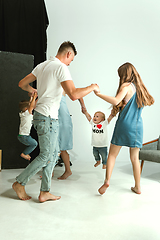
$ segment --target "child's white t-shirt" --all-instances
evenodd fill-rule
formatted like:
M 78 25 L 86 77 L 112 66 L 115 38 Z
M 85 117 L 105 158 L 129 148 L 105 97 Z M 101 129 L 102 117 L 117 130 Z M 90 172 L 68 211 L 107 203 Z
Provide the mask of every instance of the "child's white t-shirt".
M 30 111 L 26 110 L 25 112 L 21 112 L 19 113 L 20 119 L 19 134 L 20 135 L 30 135 L 30 131 L 32 126 L 33 115 L 28 112 Z
M 37 83 L 38 101 L 35 110 L 45 116 L 50 116 L 51 118 L 58 119 L 58 110 L 60 105 L 60 101 L 62 96 L 62 92 L 63 90 L 61 86 L 61 82 L 68 80 L 72 80 L 68 67 L 57 58 L 56 57 L 54 58 L 46 61 L 36 66 L 32 73 L 37 79 Z
M 108 134 L 107 130 L 108 120 L 103 121 L 98 124 L 95 124 L 92 119 L 91 119 L 90 123 L 92 127 L 92 138 L 91 145 L 95 147 L 107 147 L 108 145 Z

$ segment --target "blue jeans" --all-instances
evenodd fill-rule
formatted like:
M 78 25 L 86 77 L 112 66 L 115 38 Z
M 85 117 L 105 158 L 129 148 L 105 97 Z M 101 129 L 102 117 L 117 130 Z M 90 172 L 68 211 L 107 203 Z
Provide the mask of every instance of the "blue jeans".
M 27 146 L 23 152 L 26 156 L 27 155 L 31 153 L 37 146 L 38 144 L 36 140 L 34 139 L 29 135 L 18 135 L 17 137 L 19 141 L 23 144 Z
M 93 147 L 93 154 L 95 158 L 96 161 L 100 161 L 101 159 L 102 157 L 102 164 L 105 165 L 106 165 L 107 161 L 108 154 L 107 149 L 107 147 Z M 101 158 L 100 157 L 101 155 Z
M 39 154 L 25 169 L 16 179 L 21 185 L 25 186 L 32 176 L 34 175 L 42 169 L 43 169 L 41 185 L 40 191 L 44 191 L 46 192 L 50 191 L 51 183 L 52 172 L 55 165 L 55 162 L 57 158 L 57 147 L 58 135 L 59 125 L 58 120 L 47 117 L 35 111 L 34 110 L 34 114 L 33 121 L 34 127 L 37 131 L 39 143 L 40 152 Z

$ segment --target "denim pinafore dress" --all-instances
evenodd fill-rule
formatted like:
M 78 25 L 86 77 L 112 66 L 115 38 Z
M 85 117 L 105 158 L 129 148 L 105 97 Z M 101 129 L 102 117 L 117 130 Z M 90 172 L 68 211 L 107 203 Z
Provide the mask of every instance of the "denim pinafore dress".
M 136 148 L 140 148 L 142 147 L 143 137 L 143 123 L 141 115 L 142 111 L 143 108 L 138 108 L 136 100 L 137 95 L 136 92 L 135 92 L 131 99 L 130 99 L 126 105 L 123 109 L 123 110 L 119 112 L 119 115 L 117 120 L 115 126 L 111 142 L 112 144 L 120 146 L 125 146 L 133 148 L 138 147 Z
M 58 114 L 59 126 L 59 149 L 63 151 L 66 150 L 71 150 L 73 147 L 73 126 L 72 121 L 67 105 L 66 101 L 66 97 L 62 95 L 62 100 L 61 98 L 60 106 Z

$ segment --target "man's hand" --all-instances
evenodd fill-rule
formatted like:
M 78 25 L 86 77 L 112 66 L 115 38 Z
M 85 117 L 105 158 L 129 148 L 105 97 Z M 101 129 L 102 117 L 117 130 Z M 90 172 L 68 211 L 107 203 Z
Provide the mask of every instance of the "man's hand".
M 32 97 L 36 94 L 36 98 L 37 96 L 37 89 L 32 89 L 32 92 L 28 92 L 28 96 L 31 98 Z

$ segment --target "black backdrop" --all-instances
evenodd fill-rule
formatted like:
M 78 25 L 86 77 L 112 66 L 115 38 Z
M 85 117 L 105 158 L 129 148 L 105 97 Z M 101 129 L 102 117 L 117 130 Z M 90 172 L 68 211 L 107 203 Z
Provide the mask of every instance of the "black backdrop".
M 2 150 L 2 169 L 26 167 L 29 162 L 20 157 L 20 154 L 23 150 L 25 146 L 20 143 L 17 139 L 18 132 L 19 126 L 19 101 L 25 99 L 29 99 L 27 92 L 22 91 L 18 86 L 19 79 L 28 74 L 32 70 L 33 66 L 33 56 L 24 54 L 4 52 L 0 52 L 0 111 L 1 115 L 0 120 L 0 147 Z
M 11 112 L 10 114 L 8 110 L 10 121 L 14 120 L 14 128 L 16 125 L 16 133 L 18 133 L 18 126 L 19 122 L 18 117 L 14 118 L 14 114 L 17 114 L 18 109 L 17 108 L 19 99 L 25 99 L 26 93 L 18 88 L 18 82 L 26 75 L 31 72 L 33 68 L 42 61 L 46 60 L 47 38 L 46 30 L 49 23 L 44 0 L 0 0 L 0 51 L 7 52 L 13 52 L 12 57 L 16 59 L 16 67 L 17 71 L 12 72 L 10 68 L 14 69 L 15 66 L 10 56 L 10 66 L 7 61 L 3 61 L 3 68 L 1 65 L 0 72 L 0 110 L 1 114 L 0 135 L 3 132 L 3 137 L 0 138 L 0 149 L 2 149 L 2 168 L 23 168 L 26 163 L 24 163 L 22 158 L 21 161 L 17 161 L 17 159 L 21 149 L 20 145 L 16 145 L 15 150 L 11 149 L 11 142 L 13 143 L 18 141 L 16 138 L 15 129 L 10 128 L 9 137 L 13 140 L 9 143 L 7 140 L 8 138 L 2 129 L 7 129 L 9 122 L 7 119 L 8 115 L 4 115 L 4 102 L 8 109 L 12 101 Z M 38 147 L 31 155 L 32 159 L 36 157 L 39 151 Z M 32 127 L 31 136 L 36 139 L 38 138 L 35 131 Z M 22 53 L 25 55 L 20 55 L 17 60 L 15 53 Z M 8 149 L 8 152 L 6 156 L 3 148 Z M 36 87 L 36 82 L 34 82 L 32 87 Z M 5 77 L 2 79 L 2 70 Z M 20 98 L 17 98 L 17 93 Z M 33 55 L 32 57 L 27 55 Z M 24 62 L 29 63 L 28 65 Z M 15 95 L 12 94 L 14 91 Z M 4 143 L 9 145 L 4 145 Z

